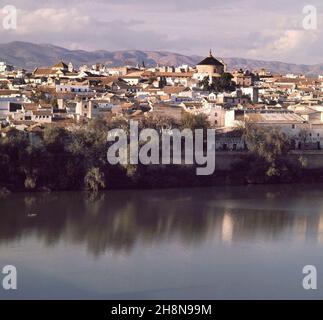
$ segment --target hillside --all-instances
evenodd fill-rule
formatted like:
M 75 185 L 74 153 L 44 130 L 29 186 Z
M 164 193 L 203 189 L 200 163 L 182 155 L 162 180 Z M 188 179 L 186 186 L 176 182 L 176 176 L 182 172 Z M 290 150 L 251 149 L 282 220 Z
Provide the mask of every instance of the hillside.
M 84 64 L 93 64 L 98 62 L 113 66 L 129 64 L 130 65 L 135 65 L 144 61 L 147 66 L 164 65 L 179 65 L 183 64 L 194 65 L 204 58 L 197 56 L 188 56 L 171 52 L 130 50 L 124 51 L 116 51 L 112 52 L 104 50 L 92 51 L 92 52 L 81 50 L 70 50 L 49 44 L 36 44 L 25 42 L 10 42 L 12 43 L 0 44 L 0 61 L 4 61 L 17 67 L 31 70 L 38 66 L 51 66 L 61 59 L 67 62 L 71 62 L 76 66 Z M 292 73 L 312 75 L 323 74 L 323 64 L 311 65 L 301 65 L 272 61 L 266 61 L 238 58 L 223 58 L 228 66 L 229 70 L 241 68 L 250 70 L 264 68 L 268 69 L 275 73 Z

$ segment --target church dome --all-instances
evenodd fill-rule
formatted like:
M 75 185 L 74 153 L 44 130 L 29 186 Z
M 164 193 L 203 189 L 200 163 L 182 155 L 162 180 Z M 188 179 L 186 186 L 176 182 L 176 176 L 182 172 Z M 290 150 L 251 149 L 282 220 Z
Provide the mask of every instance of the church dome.
M 199 63 L 196 65 L 201 66 L 224 66 L 224 64 L 215 58 L 213 56 L 211 51 L 210 50 L 210 55 Z

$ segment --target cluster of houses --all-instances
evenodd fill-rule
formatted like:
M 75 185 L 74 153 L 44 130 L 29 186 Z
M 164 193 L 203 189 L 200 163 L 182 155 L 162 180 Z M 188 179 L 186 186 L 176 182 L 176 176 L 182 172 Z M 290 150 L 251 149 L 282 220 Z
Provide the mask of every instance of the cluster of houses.
M 67 64 L 61 61 L 51 67 L 39 67 L 32 71 L 18 70 L 4 62 L 0 62 L 0 125 L 1 134 L 5 134 L 12 127 L 32 133 L 39 132 L 48 126 L 63 126 L 69 129 L 77 128 L 81 124 L 97 117 L 113 118 L 122 117 L 128 120 L 144 117 L 150 114 L 170 118 L 179 122 L 185 112 L 196 114 L 202 113 L 207 115 L 210 123 L 218 132 L 221 138 L 217 144 L 217 149 L 226 150 L 238 150 L 244 148 L 244 143 L 236 133 L 236 128 L 251 123 L 261 126 L 278 127 L 292 137 L 296 149 L 323 149 L 323 76 L 307 77 L 300 75 L 276 75 L 264 70 L 237 70 L 229 71 L 223 61 L 214 57 L 211 51 L 208 56 L 195 66 L 182 65 L 177 67 L 165 66 L 146 67 L 144 63 L 133 66 L 110 67 L 102 64 L 96 64 L 92 66 L 80 66 L 76 69 L 72 63 Z M 227 92 L 214 89 L 213 83 L 222 78 L 224 74 L 231 74 L 231 81 L 234 89 Z M 202 87 L 206 80 L 209 84 L 208 88 Z

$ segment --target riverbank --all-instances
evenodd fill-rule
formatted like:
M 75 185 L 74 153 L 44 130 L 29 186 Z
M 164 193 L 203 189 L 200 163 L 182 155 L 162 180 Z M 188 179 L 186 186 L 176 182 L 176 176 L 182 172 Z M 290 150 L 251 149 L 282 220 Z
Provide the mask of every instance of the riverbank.
M 151 189 L 165 189 L 182 188 L 203 187 L 230 186 L 278 184 L 319 183 L 323 181 L 323 168 L 307 169 L 295 169 L 294 174 L 290 172 L 277 176 L 269 177 L 262 174 L 248 174 L 243 166 L 239 167 L 241 162 L 237 161 L 235 169 L 227 170 L 216 170 L 214 174 L 209 176 L 197 176 L 195 166 L 156 166 L 138 167 L 130 176 L 122 169 L 118 168 L 110 169 L 107 178 L 107 186 L 100 190 Z M 22 192 L 39 192 L 66 191 L 84 191 L 84 188 L 57 188 L 41 187 L 30 190 L 23 188 L 18 188 L 11 185 L 7 185 L 0 188 L 0 197 L 4 197 L 11 193 Z
M 289 138 L 278 129 L 251 127 L 246 128 L 242 134 L 245 147 L 244 151 L 215 151 L 215 157 L 207 161 L 206 166 L 211 164 L 213 174 L 203 176 L 197 174 L 197 168 L 202 165 L 197 159 L 193 160 L 194 165 L 176 165 L 112 164 L 107 162 L 107 151 L 109 147 L 106 134 L 112 128 L 129 127 L 126 121 L 109 123 L 102 119 L 98 119 L 85 127 L 71 132 L 63 128 L 49 127 L 38 137 L 31 140 L 27 133 L 16 130 L 10 130 L 5 137 L 0 137 L 0 193 L 3 197 L 9 192 L 29 191 L 47 191 L 87 190 L 95 193 L 100 190 L 123 189 L 147 189 L 201 187 L 224 185 L 273 184 L 307 182 L 321 182 L 323 175 L 323 151 L 295 151 Z M 208 129 L 208 124 L 198 119 L 198 128 Z M 182 157 L 185 156 L 186 139 L 182 144 Z M 154 123 L 143 123 L 140 127 L 151 127 Z M 152 151 L 147 147 L 147 154 L 148 160 Z M 183 123 L 178 129 L 186 129 Z M 208 141 L 204 141 L 204 150 Z M 195 129 L 195 125 L 189 124 Z M 121 151 L 116 149 L 117 154 Z

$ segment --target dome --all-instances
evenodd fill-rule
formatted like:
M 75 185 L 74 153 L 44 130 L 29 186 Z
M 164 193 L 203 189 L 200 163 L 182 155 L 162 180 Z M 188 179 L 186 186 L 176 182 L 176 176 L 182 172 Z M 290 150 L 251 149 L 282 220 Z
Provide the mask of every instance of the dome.
M 224 66 L 224 64 L 215 58 L 213 56 L 211 51 L 210 50 L 210 55 L 199 63 L 196 65 L 211 66 Z

